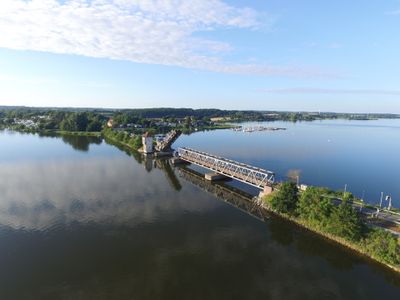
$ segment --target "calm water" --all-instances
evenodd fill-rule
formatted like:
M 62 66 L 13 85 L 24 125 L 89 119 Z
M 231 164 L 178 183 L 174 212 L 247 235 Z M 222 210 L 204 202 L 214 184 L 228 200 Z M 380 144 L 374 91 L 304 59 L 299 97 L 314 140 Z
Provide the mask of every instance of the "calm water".
M 139 156 L 132 156 L 95 138 L 56 138 L 0 132 L 0 299 L 379 299 L 398 299 L 400 292 L 400 277 L 374 263 L 319 237 L 267 215 L 265 223 L 236 208 L 210 193 L 212 186 L 197 182 L 196 177 L 171 168 L 165 161 L 144 160 Z M 286 132 L 260 132 L 248 134 L 225 131 L 202 133 L 181 137 L 176 145 L 184 145 L 241 160 L 274 170 L 282 179 L 290 169 L 301 169 L 301 181 L 340 187 L 345 182 L 352 191 L 361 179 L 368 178 L 365 189 L 374 195 L 371 187 L 376 180 L 394 195 L 398 192 L 395 168 L 399 169 L 399 122 L 366 124 L 360 122 L 342 125 L 338 122 L 329 123 L 285 124 Z
M 247 126 L 255 126 L 259 125 L 288 128 L 286 131 L 266 131 L 249 133 L 237 132 L 229 130 L 198 133 L 178 139 L 175 146 L 186 146 L 227 157 L 261 167 L 275 172 L 278 180 L 286 179 L 289 173 L 299 174 L 300 182 L 305 184 L 329 187 L 336 190 L 343 190 L 346 183 L 347 190 L 370 203 L 379 204 L 381 192 L 392 197 L 394 206 L 400 207 L 400 119 L 396 120 L 358 121 L 350 121 L 342 120 L 294 123 L 284 122 L 262 123 L 248 123 L 240 125 Z

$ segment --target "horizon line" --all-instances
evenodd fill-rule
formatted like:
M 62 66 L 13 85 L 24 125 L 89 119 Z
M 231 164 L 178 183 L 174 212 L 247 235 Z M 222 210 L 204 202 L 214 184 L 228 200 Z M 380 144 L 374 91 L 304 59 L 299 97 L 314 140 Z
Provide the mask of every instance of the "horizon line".
M 400 116 L 400 111 L 399 113 L 387 112 L 346 112 L 332 111 L 310 110 L 284 110 L 244 109 L 227 109 L 204 107 L 200 108 L 163 106 L 161 107 L 127 107 L 123 108 L 109 107 L 100 107 L 78 106 L 73 106 L 69 107 L 65 106 L 37 106 L 15 105 L 0 105 L 0 109 L 5 108 L 23 108 L 30 109 L 28 108 L 43 109 L 79 109 L 86 110 L 111 110 L 115 111 L 128 110 L 153 109 L 181 109 L 204 110 L 209 110 L 232 111 L 237 111 L 260 112 L 276 112 L 283 113 L 287 112 L 294 113 L 292 112 L 303 113 L 324 113 L 347 114 L 360 114 L 367 115 L 371 114 L 384 115 L 389 115 Z

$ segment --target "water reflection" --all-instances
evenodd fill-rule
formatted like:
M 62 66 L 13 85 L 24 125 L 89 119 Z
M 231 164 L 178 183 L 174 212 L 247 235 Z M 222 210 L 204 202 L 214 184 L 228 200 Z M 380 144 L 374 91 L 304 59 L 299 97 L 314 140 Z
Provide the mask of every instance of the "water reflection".
M 151 156 L 144 155 L 136 151 L 132 151 L 128 148 L 118 143 L 114 143 L 110 140 L 106 140 L 107 143 L 112 145 L 116 147 L 125 153 L 129 156 L 133 157 L 137 163 L 142 164 L 147 172 L 151 172 L 153 168 L 157 168 L 163 171 L 168 181 L 173 188 L 178 191 L 182 188 L 178 179 L 172 169 L 168 158 L 155 158 Z
M 268 212 L 261 208 L 255 203 L 254 196 L 248 193 L 231 186 L 227 185 L 222 182 L 210 182 L 205 179 L 203 174 L 189 168 L 183 167 L 178 168 L 179 176 L 183 178 L 187 181 L 199 187 L 203 190 L 216 196 L 218 200 L 222 200 L 236 208 L 262 221 L 269 216 Z
M 187 194 L 175 197 L 178 201 L 159 201 L 160 195 L 168 196 L 175 190 L 182 189 L 172 170 L 164 171 L 167 164 L 159 163 L 163 167 L 162 171 L 153 172 L 148 176 L 144 176 L 138 167 L 129 162 L 129 158 L 120 157 L 118 158 L 92 158 L 83 160 L 69 161 L 27 162 L 22 163 L 2 164 L 0 170 L 0 177 L 7 180 L 0 180 L 0 192 L 1 196 L 0 209 L 0 223 L 14 228 L 37 229 L 44 229 L 54 223 L 64 222 L 69 223 L 76 221 L 81 222 L 107 222 L 123 224 L 145 222 L 150 222 L 157 217 L 157 213 L 161 210 L 177 210 L 183 206 L 190 211 L 190 203 L 184 199 Z M 166 185 L 162 174 L 170 176 L 168 182 L 172 185 Z M 196 204 L 194 209 L 198 210 L 202 204 Z
M 91 144 L 100 145 L 103 141 L 102 137 L 93 136 L 89 136 L 67 135 L 62 135 L 61 138 L 64 143 L 70 145 L 75 150 L 86 152 L 90 151 L 89 150 L 89 147 Z M 38 133 L 39 137 L 54 138 L 59 139 L 61 135 L 50 133 Z
M 155 166 L 159 169 L 163 171 L 171 187 L 178 191 L 182 189 L 180 182 L 172 168 L 168 159 L 155 159 Z M 152 158 L 147 158 L 150 159 Z
M 38 161 L 26 160 L 0 162 L 0 299 L 248 299 L 397 299 L 400 290 L 398 277 L 324 240 L 272 216 L 258 214 L 248 200 L 250 196 L 222 184 L 211 184 L 192 172 L 178 172 L 164 160 L 152 160 L 130 152 L 107 155 L 104 150 L 101 157 L 91 155 L 93 148 L 84 156 L 65 156 Z M 145 166 L 151 166 L 150 172 L 145 171 Z M 101 148 L 112 147 L 102 143 Z
M 101 137 L 90 136 L 86 136 L 82 137 L 71 135 L 66 135 L 62 137 L 63 142 L 70 145 L 76 150 L 87 152 L 89 149 L 90 144 L 94 144 L 99 145 L 103 142 Z

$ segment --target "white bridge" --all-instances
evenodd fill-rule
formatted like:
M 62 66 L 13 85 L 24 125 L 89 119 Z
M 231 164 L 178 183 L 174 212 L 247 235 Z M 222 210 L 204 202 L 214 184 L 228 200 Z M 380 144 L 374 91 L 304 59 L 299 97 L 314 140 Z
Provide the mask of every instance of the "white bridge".
M 261 189 L 272 186 L 275 175 L 273 172 L 231 160 L 188 148 L 179 148 L 177 152 L 179 158 L 185 161 L 211 170 L 217 173 L 225 176 L 245 183 Z

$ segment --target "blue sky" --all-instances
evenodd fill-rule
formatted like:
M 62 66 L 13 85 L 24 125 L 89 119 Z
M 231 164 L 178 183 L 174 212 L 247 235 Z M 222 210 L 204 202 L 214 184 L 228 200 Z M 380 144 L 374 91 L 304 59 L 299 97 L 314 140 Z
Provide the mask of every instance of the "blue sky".
M 400 0 L 372 1 L 331 1 L 303 0 L 282 1 L 174 0 L 1 0 L 0 5 L 0 105 L 100 107 L 126 108 L 143 107 L 180 107 L 236 109 L 377 112 L 400 112 Z

